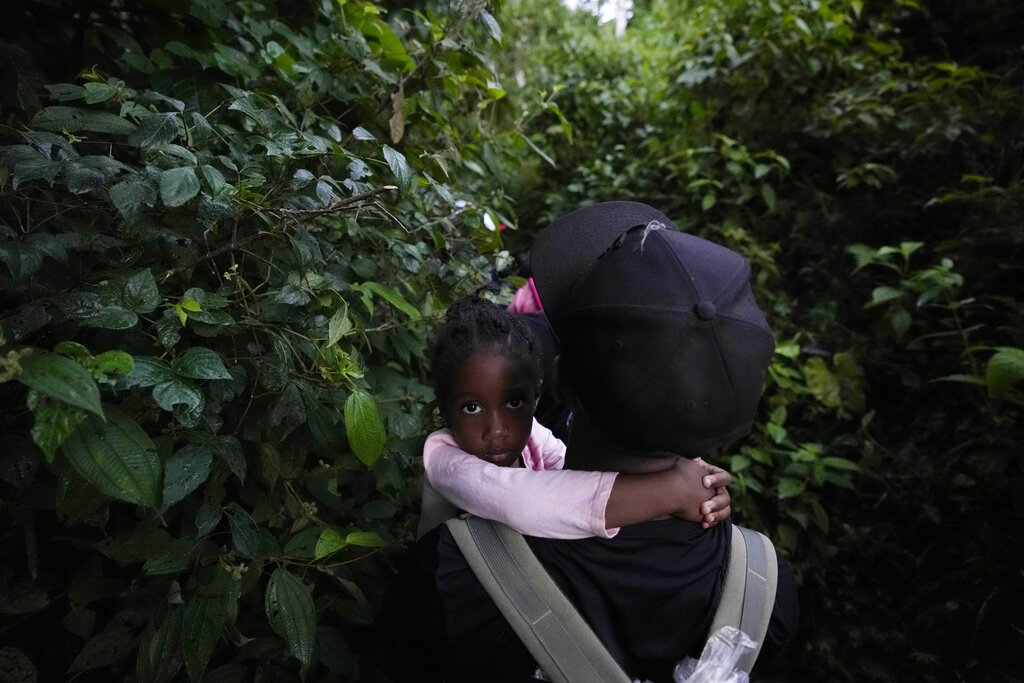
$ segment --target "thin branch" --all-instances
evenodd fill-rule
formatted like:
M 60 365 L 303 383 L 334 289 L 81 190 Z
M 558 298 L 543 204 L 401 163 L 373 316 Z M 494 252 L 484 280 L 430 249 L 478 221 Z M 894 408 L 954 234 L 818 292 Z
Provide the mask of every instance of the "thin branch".
M 277 209 L 274 213 L 280 213 L 286 217 L 288 223 L 296 223 L 304 219 L 333 214 L 364 202 L 383 193 L 398 190 L 397 186 L 386 185 L 364 194 L 347 198 L 321 209 Z M 272 234 L 268 232 L 258 232 L 239 240 L 233 235 L 231 241 L 189 262 L 169 269 L 160 276 L 159 281 L 163 283 L 176 274 L 189 269 L 204 261 L 211 259 L 231 251 L 241 250 L 245 246 L 254 241 Z M 260 212 L 260 207 L 253 207 L 256 212 Z

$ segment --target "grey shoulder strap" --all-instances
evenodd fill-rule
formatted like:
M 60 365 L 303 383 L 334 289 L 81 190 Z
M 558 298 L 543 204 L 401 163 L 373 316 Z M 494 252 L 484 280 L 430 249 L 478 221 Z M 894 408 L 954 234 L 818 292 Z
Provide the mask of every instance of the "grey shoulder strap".
M 757 643 L 756 649 L 744 655 L 736 665 L 748 674 L 752 669 L 764 640 L 774 605 L 778 574 L 777 557 L 772 543 L 765 535 L 733 524 L 731 552 L 721 599 L 709 633 L 714 633 L 723 626 L 729 625 L 737 627 Z
M 449 519 L 446 523 L 467 562 L 508 622 L 548 677 L 556 683 L 629 683 L 629 678 L 550 577 L 520 534 L 499 523 L 471 516 L 458 519 Z

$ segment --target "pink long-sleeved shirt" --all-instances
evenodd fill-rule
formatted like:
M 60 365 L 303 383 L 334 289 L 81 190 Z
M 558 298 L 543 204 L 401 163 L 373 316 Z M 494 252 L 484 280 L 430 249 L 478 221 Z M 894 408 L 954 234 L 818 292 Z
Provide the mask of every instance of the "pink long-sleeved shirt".
M 575 539 L 595 536 L 612 537 L 618 532 L 618 528 L 606 529 L 605 511 L 616 473 L 563 470 L 565 447 L 548 429 L 534 420 L 530 437 L 522 455 L 523 468 L 496 466 L 461 450 L 449 429 L 436 430 L 425 440 L 423 460 L 427 479 L 424 489 L 424 510 L 428 509 L 427 498 L 432 494 L 431 487 L 453 505 L 480 517 L 496 520 L 526 535 L 562 539 Z M 431 519 L 419 525 L 421 534 L 444 519 Z

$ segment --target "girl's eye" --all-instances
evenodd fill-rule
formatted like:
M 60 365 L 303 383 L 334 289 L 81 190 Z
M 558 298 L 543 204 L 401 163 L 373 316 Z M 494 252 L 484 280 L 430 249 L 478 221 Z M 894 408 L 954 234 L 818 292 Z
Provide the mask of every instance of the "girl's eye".
M 461 409 L 463 413 L 470 415 L 474 415 L 480 413 L 482 409 L 479 403 L 474 402 L 470 402 L 463 405 Z
M 525 405 L 525 401 L 521 399 L 517 398 L 513 398 L 506 402 L 506 407 L 513 410 L 521 408 Z

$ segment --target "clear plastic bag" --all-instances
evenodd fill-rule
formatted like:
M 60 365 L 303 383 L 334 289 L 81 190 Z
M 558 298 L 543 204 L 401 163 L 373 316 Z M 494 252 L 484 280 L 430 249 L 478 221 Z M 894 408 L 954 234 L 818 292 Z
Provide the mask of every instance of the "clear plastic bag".
M 746 672 L 736 669 L 736 664 L 741 657 L 756 648 L 757 643 L 740 630 L 731 626 L 724 626 L 709 637 L 698 661 L 689 656 L 678 664 L 673 673 L 674 683 L 749 683 L 749 676 Z

